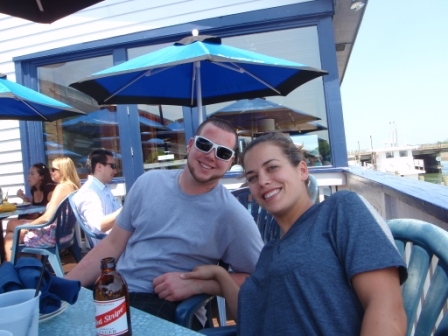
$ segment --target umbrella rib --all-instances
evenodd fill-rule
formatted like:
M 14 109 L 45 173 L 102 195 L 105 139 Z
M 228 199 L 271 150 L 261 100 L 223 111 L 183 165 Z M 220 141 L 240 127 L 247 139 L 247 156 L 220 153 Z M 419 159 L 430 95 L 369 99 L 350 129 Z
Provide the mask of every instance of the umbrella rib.
M 40 11 L 43 12 L 44 12 L 44 9 L 42 5 L 41 0 L 36 0 L 37 5 Z
M 136 78 L 129 82 L 125 85 L 112 93 L 110 96 L 105 99 L 104 98 L 104 103 L 105 103 L 119 93 L 137 81 L 141 78 L 145 76 L 149 76 L 154 75 L 171 68 L 173 66 L 168 67 L 155 69 L 150 69 L 144 72 L 140 75 L 136 77 Z
M 32 110 L 46 121 L 50 121 L 49 120 L 47 117 L 40 113 L 34 108 L 25 101 L 21 99 L 18 99 Z
M 276 92 L 276 93 L 281 94 L 281 92 L 271 85 L 255 75 L 243 68 L 239 66 L 234 63 L 230 62 L 235 68 L 231 67 L 228 65 L 224 63 L 216 62 L 211 62 L 213 63 L 220 66 L 228 69 L 231 70 L 242 73 L 245 73 L 252 77 L 256 80 L 263 84 L 267 87 L 271 89 Z

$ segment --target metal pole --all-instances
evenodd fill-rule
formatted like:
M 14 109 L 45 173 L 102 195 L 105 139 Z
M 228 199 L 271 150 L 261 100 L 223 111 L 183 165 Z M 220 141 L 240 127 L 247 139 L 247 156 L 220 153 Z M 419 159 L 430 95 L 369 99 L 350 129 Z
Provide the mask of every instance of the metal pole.
M 198 125 L 202 124 L 203 120 L 202 101 L 201 81 L 200 64 L 199 60 L 195 62 L 196 72 L 196 81 L 197 101 L 197 106 L 199 115 L 198 116 Z

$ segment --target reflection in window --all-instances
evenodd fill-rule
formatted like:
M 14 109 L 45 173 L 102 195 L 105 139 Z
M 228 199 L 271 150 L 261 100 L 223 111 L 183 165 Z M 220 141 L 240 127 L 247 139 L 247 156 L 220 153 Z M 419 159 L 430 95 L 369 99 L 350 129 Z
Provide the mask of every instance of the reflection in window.
M 68 86 L 71 83 L 79 80 L 93 73 L 113 65 L 112 56 L 104 56 L 87 59 L 41 66 L 37 68 L 39 91 L 45 94 L 70 105 L 89 114 L 51 122 L 44 123 L 44 135 L 45 151 L 48 163 L 57 157 L 68 156 L 73 160 L 81 179 L 86 178 L 89 173 L 85 167 L 87 157 L 90 152 L 99 148 L 104 148 L 116 153 L 118 172 L 117 176 L 122 176 L 121 153 L 118 136 L 118 125 L 116 113 L 116 107 L 100 108 L 94 99 Z
M 407 157 L 408 155 L 408 151 L 406 150 L 401 150 L 403 151 L 399 151 L 399 156 L 402 157 Z
M 385 153 L 386 154 L 386 158 L 393 158 L 394 156 L 394 152 L 390 151 Z
M 182 115 L 182 107 L 178 106 L 156 105 L 138 105 L 139 115 L 141 120 L 140 125 L 140 129 L 144 166 L 144 170 L 155 169 L 170 169 L 182 167 L 185 163 L 186 148 L 185 139 L 185 127 Z
M 273 129 L 281 130 L 292 135 L 303 135 L 309 133 L 314 133 L 315 145 L 309 152 L 318 156 L 309 156 L 309 161 L 314 161 L 313 165 L 331 165 L 330 145 L 328 139 L 325 99 L 322 78 L 317 78 L 303 85 L 285 97 L 274 96 L 267 99 L 277 104 L 298 110 L 315 117 L 308 123 L 299 122 L 293 118 L 284 124 L 273 120 Z M 312 26 L 297 28 L 222 38 L 222 42 L 231 46 L 293 61 L 321 69 L 317 27 Z M 142 146 L 146 170 L 158 167 L 167 167 L 165 160 L 175 160 L 183 158 L 181 151 L 168 147 L 175 144 L 177 149 L 182 148 L 182 134 L 174 134 L 170 131 L 158 129 L 154 133 L 141 125 Z M 180 108 L 172 117 L 167 114 L 172 107 L 164 105 L 160 107 L 158 106 L 139 105 L 139 111 L 146 111 L 154 115 L 154 120 L 166 127 L 171 123 L 183 122 Z M 165 43 L 163 44 L 146 46 L 128 49 L 128 56 L 131 59 L 160 49 L 173 44 Z M 243 125 L 234 124 L 241 133 L 250 133 L 249 137 L 257 136 L 260 132 L 257 128 L 259 116 L 254 116 L 257 120 L 247 122 Z M 222 103 L 205 106 L 208 116 L 235 102 L 230 101 Z M 249 129 L 245 125 L 256 125 Z M 320 120 L 317 125 L 316 120 Z
M 155 124 L 140 123 L 140 130 L 143 158 L 144 170 L 154 169 L 170 169 L 182 167 L 185 163 L 186 148 L 185 139 L 185 127 L 183 117 L 182 106 L 156 105 L 148 105 L 140 104 L 138 106 L 139 116 L 151 121 Z M 163 48 L 172 45 L 172 43 L 161 44 L 128 49 L 128 57 L 131 59 Z
M 317 78 L 301 86 L 285 97 L 281 96 L 265 97 L 267 101 L 285 109 L 291 109 L 288 120 L 262 117 L 262 112 L 255 114 L 250 114 L 246 117 L 238 117 L 242 124 L 232 121 L 241 133 L 250 133 L 255 137 L 267 131 L 274 130 L 279 130 L 293 137 L 300 137 L 305 143 L 304 154 L 310 166 L 331 165 L 331 153 L 327 128 L 327 123 L 325 99 L 322 78 Z M 313 26 L 305 27 L 223 38 L 223 43 L 236 47 L 271 56 L 289 60 L 321 69 L 317 28 Z M 227 108 L 235 102 L 226 102 L 206 106 L 208 116 Z M 302 120 L 303 114 L 314 118 L 307 120 Z

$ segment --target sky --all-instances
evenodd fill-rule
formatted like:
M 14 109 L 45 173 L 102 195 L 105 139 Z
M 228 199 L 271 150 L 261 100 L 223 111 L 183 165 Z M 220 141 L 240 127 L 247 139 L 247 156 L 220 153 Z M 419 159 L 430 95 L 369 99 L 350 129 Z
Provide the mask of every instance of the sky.
M 396 127 L 397 141 L 399 145 L 416 145 L 433 143 L 448 140 L 448 0 L 369 0 L 341 86 L 342 103 L 347 145 L 347 150 L 368 149 L 372 147 L 383 147 L 390 142 L 392 129 Z

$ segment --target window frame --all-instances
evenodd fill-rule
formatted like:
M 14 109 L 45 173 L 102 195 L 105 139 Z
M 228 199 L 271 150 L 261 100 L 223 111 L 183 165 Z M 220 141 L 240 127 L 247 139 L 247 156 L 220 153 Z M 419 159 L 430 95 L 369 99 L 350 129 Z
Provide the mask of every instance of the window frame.
M 176 41 L 191 33 L 191 27 L 209 27 L 200 33 L 225 37 L 316 25 L 322 68 L 330 73 L 323 77 L 323 81 L 329 140 L 331 148 L 332 165 L 328 167 L 310 168 L 324 172 L 333 171 L 341 171 L 343 167 L 347 167 L 347 154 L 341 102 L 340 85 L 337 62 L 332 18 L 334 11 L 332 1 L 312 1 L 209 19 L 156 29 L 44 51 L 14 58 L 17 82 L 37 90 L 37 66 L 112 54 L 114 66 L 127 60 L 127 49 L 152 44 L 156 44 Z M 125 182 L 127 191 L 143 172 L 141 147 L 138 135 L 128 131 L 134 127 L 138 127 L 137 112 L 137 105 L 118 105 L 123 166 L 123 173 L 126 179 L 120 178 L 114 179 L 113 183 Z M 42 162 L 46 159 L 44 151 L 42 122 L 20 121 L 20 130 L 24 172 L 34 162 Z M 198 126 L 197 109 L 184 107 L 184 116 L 186 124 L 191 122 L 193 130 Z M 186 130 L 186 141 L 194 134 Z

